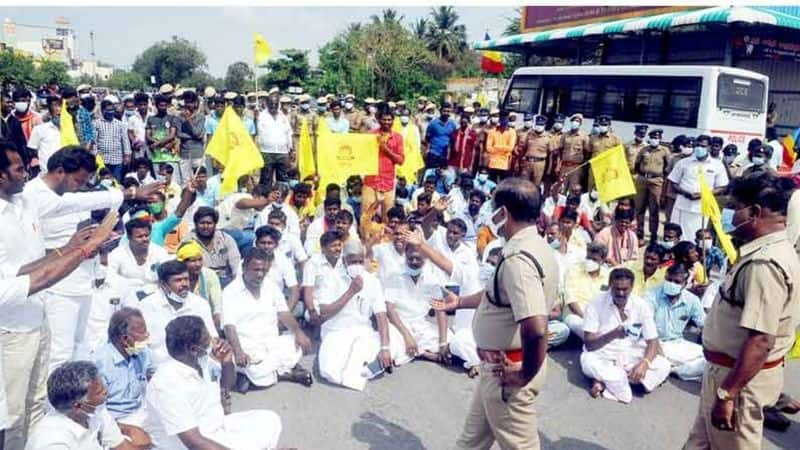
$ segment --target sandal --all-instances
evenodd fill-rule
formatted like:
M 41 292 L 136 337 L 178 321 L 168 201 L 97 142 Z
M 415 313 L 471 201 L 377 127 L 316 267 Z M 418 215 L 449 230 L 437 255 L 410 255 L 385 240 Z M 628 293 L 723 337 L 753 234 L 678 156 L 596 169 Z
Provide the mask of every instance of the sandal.
M 293 368 L 290 373 L 279 378 L 284 380 L 300 384 L 309 387 L 313 384 L 313 378 L 311 373 L 305 369 L 298 365 Z
M 800 409 L 800 403 L 794 399 L 789 395 L 785 393 L 781 393 L 777 402 L 774 407 L 783 413 L 788 414 L 796 414 Z

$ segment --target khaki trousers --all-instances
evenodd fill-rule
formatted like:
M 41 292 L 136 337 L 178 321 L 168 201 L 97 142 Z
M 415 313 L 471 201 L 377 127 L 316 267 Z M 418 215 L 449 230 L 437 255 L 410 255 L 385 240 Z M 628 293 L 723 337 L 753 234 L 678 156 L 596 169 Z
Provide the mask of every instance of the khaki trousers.
M 522 164 L 523 167 L 522 172 L 522 176 L 532 181 L 536 186 L 540 186 L 542 182 L 544 176 L 547 160 L 537 161 L 529 161 L 525 160 Z
M 565 174 L 564 179 L 563 189 L 568 189 L 575 184 L 579 184 L 584 188 L 586 173 L 586 166 L 576 169 L 577 165 L 562 165 L 561 172 Z M 571 173 L 567 173 L 571 171 Z
M 740 392 L 735 409 L 737 431 L 725 431 L 712 426 L 711 413 L 716 397 L 716 391 L 731 369 L 709 363 L 703 375 L 699 412 L 690 435 L 683 448 L 685 450 L 751 450 L 761 449 L 763 428 L 763 408 L 776 402 L 783 386 L 784 372 L 782 365 L 771 369 L 761 370 Z
M 637 216 L 638 231 L 644 232 L 644 220 L 645 212 L 649 212 L 649 226 L 648 230 L 653 241 L 657 237 L 659 224 L 659 215 L 661 207 L 661 200 L 664 181 L 664 177 L 652 178 L 646 178 L 640 175 L 635 178 L 636 193 L 635 198 L 635 205 Z
M 365 185 L 362 189 L 362 205 L 360 222 L 359 222 L 362 228 L 362 236 L 365 236 L 363 229 L 372 219 L 372 214 L 370 214 L 370 210 L 376 202 L 381 204 L 381 216 L 384 224 L 388 223 L 387 216 L 388 210 L 394 206 L 395 202 L 395 193 L 394 189 L 386 192 L 379 192 L 372 188 Z
M 546 369 L 546 363 L 540 370 L 536 377 L 525 387 L 513 389 L 506 389 L 507 401 L 503 401 L 503 389 L 500 378 L 493 374 L 492 370 L 496 365 L 482 363 L 478 384 L 474 392 L 464 428 L 456 444 L 456 449 L 475 449 L 488 450 L 496 440 L 501 449 L 540 449 L 537 415 L 534 403 L 543 382 Z
M 3 380 L 5 384 L 8 411 L 9 427 L 5 433 L 5 449 L 22 449 L 33 426 L 44 417 L 47 391 L 46 386 L 50 338 L 46 322 L 37 330 L 26 332 L 16 332 L 0 331 L 0 344 L 2 348 Z

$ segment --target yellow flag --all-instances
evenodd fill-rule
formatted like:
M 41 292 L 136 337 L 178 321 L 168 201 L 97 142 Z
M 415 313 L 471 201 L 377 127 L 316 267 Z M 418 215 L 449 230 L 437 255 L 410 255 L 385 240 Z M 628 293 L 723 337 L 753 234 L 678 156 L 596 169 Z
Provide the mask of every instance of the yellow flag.
M 300 179 L 303 180 L 306 176 L 312 175 L 316 172 L 316 168 L 314 160 L 313 150 L 308 121 L 308 117 L 304 116 L 302 118 L 299 135 L 298 150 L 298 163 L 300 174 Z
M 636 191 L 634 183 L 629 170 L 623 145 L 619 145 L 601 153 L 590 160 L 591 169 L 601 201 L 606 202 L 622 197 L 634 194 Z
M 397 166 L 397 175 L 405 178 L 409 184 L 416 182 L 417 174 L 421 168 L 425 165 L 421 152 L 419 138 L 416 126 L 410 123 L 403 129 L 399 133 L 403 136 L 404 150 L 404 162 L 399 166 Z
M 482 91 L 478 94 L 477 99 L 477 101 L 480 102 L 482 108 L 488 108 L 488 98 L 485 92 L 486 91 Z
M 329 183 L 344 184 L 350 175 L 374 175 L 378 173 L 378 139 L 376 134 L 350 134 L 326 132 L 318 135 L 318 170 L 321 181 L 319 186 L 323 186 Z
M 73 145 L 81 145 L 75 131 L 75 128 L 72 116 L 67 109 L 66 101 L 62 99 L 62 107 L 60 117 L 60 146 L 62 147 Z
M 258 33 L 254 33 L 254 60 L 256 66 L 261 66 L 265 64 L 271 55 L 272 51 L 270 46 L 264 38 L 263 36 Z
M 399 117 L 395 116 L 392 127 L 392 131 L 398 133 L 398 134 L 402 134 L 402 126 L 400 122 Z
M 264 165 L 262 155 L 251 138 L 238 115 L 228 106 L 225 110 L 217 128 L 210 141 L 206 150 L 206 155 L 210 156 L 224 166 L 220 191 L 220 196 L 236 190 L 239 178 L 259 169 Z
M 710 220 L 720 243 L 722 249 L 732 264 L 737 260 L 737 253 L 730 236 L 725 231 L 721 222 L 721 213 L 715 197 L 702 172 L 703 171 L 699 171 L 699 178 L 701 201 L 701 209 L 702 215 Z
M 319 137 L 324 134 L 331 133 L 331 131 L 328 125 L 326 115 L 320 115 L 318 120 L 317 131 L 317 139 L 318 143 L 317 150 L 319 154 Z

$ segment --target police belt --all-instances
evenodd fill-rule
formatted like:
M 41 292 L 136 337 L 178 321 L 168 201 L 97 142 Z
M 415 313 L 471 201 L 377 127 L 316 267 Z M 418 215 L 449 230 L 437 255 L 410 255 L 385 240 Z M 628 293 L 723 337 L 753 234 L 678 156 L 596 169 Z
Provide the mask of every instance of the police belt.
M 502 364 L 506 359 L 512 363 L 521 365 L 523 358 L 523 354 L 522 349 L 501 351 L 497 350 L 486 350 L 478 348 L 477 351 L 479 358 L 483 361 L 492 364 Z
M 546 161 L 547 158 L 546 157 L 526 156 L 523 158 L 525 161 L 532 162 L 537 162 Z
M 736 359 L 724 353 L 712 351 L 704 348 L 703 353 L 706 360 L 710 363 L 729 368 L 733 368 L 736 362 Z M 773 368 L 783 364 L 784 358 L 782 357 L 776 360 L 765 362 L 759 370 L 764 370 Z
M 663 174 L 659 174 L 647 173 L 641 174 L 641 173 L 638 175 L 646 179 L 652 179 L 663 178 Z
M 563 166 L 561 167 L 572 167 L 584 164 L 584 162 L 582 161 L 562 161 L 561 165 Z

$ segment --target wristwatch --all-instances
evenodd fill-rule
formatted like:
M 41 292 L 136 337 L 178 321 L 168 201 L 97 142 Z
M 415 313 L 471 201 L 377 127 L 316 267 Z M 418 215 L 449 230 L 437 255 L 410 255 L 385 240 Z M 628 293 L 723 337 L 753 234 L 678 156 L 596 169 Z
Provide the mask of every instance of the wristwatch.
M 732 401 L 733 397 L 730 393 L 730 392 L 725 389 L 721 387 L 719 387 L 716 392 L 716 395 L 719 400 L 724 401 Z

